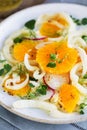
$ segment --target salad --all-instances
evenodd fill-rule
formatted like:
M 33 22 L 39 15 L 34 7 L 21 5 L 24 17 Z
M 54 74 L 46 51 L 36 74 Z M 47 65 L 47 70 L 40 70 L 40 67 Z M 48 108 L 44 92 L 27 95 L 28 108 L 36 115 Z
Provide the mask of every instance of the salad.
M 5 92 L 11 95 L 11 96 L 18 97 L 18 101 L 17 101 L 12 104 L 13 108 L 25 108 L 29 107 L 42 109 L 47 111 L 51 116 L 56 117 L 63 117 L 70 116 L 75 113 L 82 114 L 86 113 L 87 99 L 87 25 L 86 27 L 87 22 L 87 18 L 79 19 L 74 18 L 68 14 L 59 12 L 61 13 L 49 14 L 44 14 L 36 19 L 38 20 L 32 19 L 25 23 L 22 29 L 10 35 L 5 41 L 0 53 L 0 84 Z

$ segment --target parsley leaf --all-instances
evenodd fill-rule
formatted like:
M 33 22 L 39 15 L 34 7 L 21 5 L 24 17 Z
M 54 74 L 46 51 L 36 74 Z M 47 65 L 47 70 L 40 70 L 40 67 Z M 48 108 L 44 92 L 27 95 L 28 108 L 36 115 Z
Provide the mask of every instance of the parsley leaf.
M 85 76 L 79 78 L 78 82 L 81 84 L 87 83 L 87 74 L 83 75 Z
M 29 77 L 29 79 L 33 81 L 37 81 L 38 80 L 32 77 Z
M 20 98 L 25 99 L 32 99 L 37 97 L 41 95 L 46 95 L 47 90 L 47 86 L 43 84 L 41 84 L 36 90 L 35 92 L 28 92 L 26 96 Z
M 0 69 L 0 75 L 1 77 L 4 73 L 4 69 Z
M 80 114 L 84 114 L 84 111 L 82 110 L 79 111 Z
M 54 53 L 50 54 L 50 59 L 52 60 L 56 60 L 56 54 L 52 54 Z
M 49 62 L 47 65 L 47 67 L 54 68 L 56 67 L 56 63 L 54 62 Z
M 78 25 L 87 25 L 87 18 L 78 19 L 71 16 L 70 16 L 74 22 Z
M 36 92 L 37 92 L 42 95 L 46 95 L 47 87 L 46 85 L 41 85 L 37 88 Z
M 17 37 L 13 40 L 15 44 L 16 43 L 20 43 L 24 40 L 23 39 L 22 37 Z
M 72 16 L 70 16 L 74 22 L 75 23 L 78 25 L 81 25 L 81 21 L 80 20 L 75 18 Z
M 6 61 L 7 60 L 0 60 L 0 63 L 2 63 Z
M 85 79 L 87 79 L 87 74 L 86 74 L 82 77 Z
M 84 114 L 84 109 L 87 105 L 87 104 L 83 103 L 82 102 L 79 106 L 79 112 L 80 114 Z
M 29 87 L 34 88 L 35 86 L 31 83 L 29 83 Z
M 87 18 L 83 18 L 81 21 L 82 25 L 87 25 Z
M 4 67 L 5 73 L 8 73 L 12 68 L 12 66 L 8 64 L 5 64 Z
M 59 58 L 57 59 L 58 63 L 62 63 L 62 59 Z
M 26 73 L 27 71 L 26 66 L 25 68 L 24 64 L 20 63 L 22 64 L 18 64 L 17 67 L 17 71 L 18 75 L 22 75 Z
M 36 93 L 30 93 L 29 96 L 30 99 L 32 99 L 36 97 Z
M 12 68 L 12 66 L 8 64 L 5 64 L 3 68 L 1 69 L 0 70 L 0 76 L 1 76 L 8 73 Z
M 83 35 L 82 38 L 86 43 L 87 41 L 87 36 Z
M 27 28 L 32 30 L 33 29 L 34 29 L 35 24 L 36 20 L 33 19 L 31 20 L 26 23 L 25 22 L 25 27 L 27 27 Z

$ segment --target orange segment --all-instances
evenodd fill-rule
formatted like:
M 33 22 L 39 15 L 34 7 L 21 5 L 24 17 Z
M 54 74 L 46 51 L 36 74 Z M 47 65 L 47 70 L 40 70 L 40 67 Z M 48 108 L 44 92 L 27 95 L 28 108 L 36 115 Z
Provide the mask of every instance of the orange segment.
M 68 112 L 73 112 L 75 109 L 77 103 L 78 103 L 80 96 L 80 95 L 77 89 L 73 86 L 68 84 L 65 84 L 60 88 L 59 93 L 60 102 L 64 109 Z
M 36 54 L 37 50 L 34 48 L 32 48 L 32 49 L 28 51 L 28 53 L 30 57 L 31 60 L 35 60 L 36 58 Z
M 23 96 L 28 95 L 26 94 L 30 91 L 30 87 L 28 86 L 26 86 L 18 90 L 6 89 L 8 88 L 4 87 L 4 90 L 10 94 L 10 95 L 14 95 Z
M 72 48 L 68 48 L 65 42 L 59 43 L 55 42 L 47 45 L 46 45 L 37 51 L 36 61 L 37 61 L 42 69 L 43 70 L 49 73 L 56 74 L 61 74 L 69 72 L 76 62 L 78 57 L 78 54 L 76 50 Z M 48 62 L 49 63 L 51 62 L 55 62 L 56 64 L 57 65 L 53 68 L 49 67 L 47 67 Z M 55 61 L 50 60 L 50 54 L 56 54 L 56 58 L 57 57 Z M 58 63 L 58 59 L 59 59 L 63 62 L 59 63 Z M 62 45 L 59 45 L 60 44 Z
M 69 23 L 62 14 L 57 14 L 55 15 L 50 18 L 45 22 L 43 23 L 40 29 L 40 32 L 41 34 L 52 38 L 52 37 L 55 38 L 60 36 L 61 34 L 62 36 L 62 32 L 65 30 L 63 29 L 69 26 Z M 62 29 L 61 27 L 62 25 Z
M 48 23 L 45 23 L 41 26 L 40 31 L 41 34 L 49 37 L 58 37 L 59 35 L 58 31 L 61 29 L 57 27 L 57 26 L 47 22 Z
M 24 60 L 24 57 L 25 53 L 28 53 L 28 51 L 33 49 L 38 43 L 37 41 L 31 40 L 26 40 L 22 41 L 22 43 L 15 44 L 13 50 L 13 56 L 16 60 L 20 61 L 20 62 Z
M 54 15 L 54 17 L 52 19 L 59 22 L 61 24 L 65 26 L 69 26 L 69 23 L 62 14 L 58 14 Z
M 3 85 L 3 89 L 11 95 L 15 95 L 24 96 L 31 90 L 29 86 L 27 85 L 20 89 L 16 90 L 10 89 L 5 86 L 5 83 L 7 79 L 12 79 L 12 75 L 9 75 L 9 76 L 5 81 Z M 24 74 L 20 75 L 20 82 L 17 82 L 17 85 L 23 82 L 24 82 L 25 78 L 26 80 L 26 75 L 22 75 Z M 11 87 L 13 87 L 12 85 Z

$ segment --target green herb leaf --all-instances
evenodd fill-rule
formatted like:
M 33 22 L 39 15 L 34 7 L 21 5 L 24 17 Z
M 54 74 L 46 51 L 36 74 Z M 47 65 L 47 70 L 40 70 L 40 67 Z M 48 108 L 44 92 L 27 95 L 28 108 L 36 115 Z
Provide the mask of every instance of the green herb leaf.
M 25 22 L 25 27 L 27 27 L 29 29 L 34 29 L 35 24 L 36 20 L 33 19 L 31 20 L 26 23 Z
M 56 60 L 56 54 L 52 54 L 54 53 L 50 54 L 50 59 L 52 60 Z
M 86 74 L 82 77 L 85 79 L 87 79 L 87 74 Z
M 36 87 L 31 83 L 29 83 L 29 86 L 32 88 Z
M 19 74 L 17 75 L 23 75 L 28 72 L 27 71 L 27 70 L 23 63 L 19 64 L 17 66 L 17 71 L 15 71 Z
M 82 38 L 86 43 L 87 41 L 87 36 L 83 35 Z
M 24 40 L 23 39 L 22 37 L 17 37 L 13 40 L 15 44 L 16 43 L 20 43 Z
M 7 60 L 0 60 L 0 63 L 2 63 L 6 61 Z
M 62 59 L 59 58 L 57 59 L 58 63 L 62 63 Z
M 5 73 L 8 73 L 12 68 L 12 66 L 8 64 L 5 64 L 4 67 Z
M 77 19 L 72 16 L 70 16 L 74 22 L 75 23 L 78 25 L 81 25 L 81 20 Z
M 87 23 L 87 18 L 83 18 L 81 21 L 82 25 L 86 25 Z
M 47 65 L 47 67 L 54 68 L 56 67 L 56 63 L 54 62 L 49 62 Z
M 35 90 L 37 91 L 32 92 L 28 92 L 26 96 L 20 98 L 25 99 L 32 99 L 37 97 L 41 95 L 46 95 L 47 90 L 47 86 L 43 84 L 42 84 Z
M 0 76 L 1 76 L 9 72 L 12 68 L 12 66 L 8 64 L 6 64 L 5 63 L 4 68 L 0 69 Z
M 78 25 L 87 25 L 87 18 L 77 19 L 71 16 L 72 20 Z
M 84 114 L 84 111 L 82 110 L 79 111 L 80 114 Z
M 79 78 L 78 83 L 82 84 L 86 81 L 85 80 L 84 78 Z
M 87 104 L 83 103 L 80 104 L 80 109 L 84 109 L 85 107 L 86 105 L 87 107 Z
M 34 93 L 30 93 L 29 96 L 30 99 L 32 99 L 36 97 L 36 94 Z
M 29 77 L 29 79 L 33 81 L 37 81 L 38 80 L 32 77 Z
M 4 69 L 0 69 L 0 75 L 1 77 L 4 73 Z
M 36 91 L 40 94 L 42 95 L 46 95 L 47 87 L 46 85 L 42 85 L 38 87 Z
M 79 112 L 80 114 L 84 114 L 84 109 L 87 105 L 87 104 L 83 103 L 82 102 L 79 106 Z

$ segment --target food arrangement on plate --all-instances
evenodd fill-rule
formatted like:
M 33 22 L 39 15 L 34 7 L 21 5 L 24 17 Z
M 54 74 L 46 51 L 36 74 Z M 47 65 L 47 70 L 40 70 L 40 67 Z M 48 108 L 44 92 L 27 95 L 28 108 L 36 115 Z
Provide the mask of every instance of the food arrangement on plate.
M 39 19 L 32 19 L 27 22 L 22 29 L 14 33 L 7 38 L 1 50 L 0 55 L 0 78 L 1 84 L 0 84 L 5 92 L 15 97 L 19 97 L 20 100 L 13 103 L 13 108 L 27 108 L 27 107 L 44 109 L 53 117 L 64 117 L 73 115 L 75 113 L 82 114 L 86 111 L 87 101 L 87 44 L 87 28 L 85 25 L 87 24 L 87 17 L 80 20 L 73 17 L 66 13 L 59 12 L 54 14 L 44 14 L 37 18 Z M 84 30 L 83 26 L 85 26 Z

